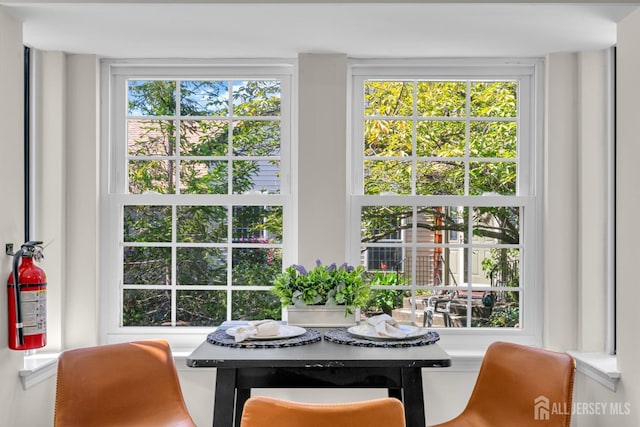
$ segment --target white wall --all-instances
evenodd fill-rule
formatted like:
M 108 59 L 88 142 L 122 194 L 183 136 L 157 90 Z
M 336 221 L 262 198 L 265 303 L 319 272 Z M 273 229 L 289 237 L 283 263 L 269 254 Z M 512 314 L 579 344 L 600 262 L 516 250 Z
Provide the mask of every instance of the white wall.
M 638 331 L 638 304 L 640 300 L 640 288 L 638 280 L 637 267 L 638 242 L 640 238 L 640 229 L 638 225 L 638 211 L 640 207 L 640 169 L 637 162 L 640 157 L 640 145 L 638 141 L 638 135 L 640 88 L 638 84 L 640 73 L 640 11 L 636 11 L 621 22 L 618 27 L 617 61 L 618 69 L 617 92 L 617 267 L 617 348 L 618 367 L 622 376 L 615 395 L 587 379 L 581 380 L 578 384 L 584 386 L 578 389 L 577 400 L 611 401 L 628 403 L 632 406 L 630 416 L 590 417 L 579 417 L 580 426 L 591 427 L 606 425 L 625 427 L 637 427 L 640 423 L 640 345 Z
M 544 346 L 561 350 L 574 349 L 581 351 L 604 351 L 605 335 L 606 226 L 607 126 L 606 122 L 607 106 L 607 51 L 578 53 L 560 53 L 548 55 L 546 59 L 547 82 L 546 86 L 545 177 L 544 230 L 543 234 L 545 322 L 544 333 Z
M 1 6 L 0 8 L 0 172 L 2 207 L 0 211 L 0 245 L 3 251 L 0 260 L 0 280 L 4 283 L 10 273 L 12 257 L 4 256 L 4 244 L 13 243 L 16 251 L 24 240 L 23 205 L 23 66 L 22 25 L 7 15 Z M 54 382 L 51 378 L 40 386 L 27 392 L 23 391 L 17 371 L 22 367 L 23 352 L 9 350 L 7 346 L 7 292 L 3 288 L 0 299 L 0 425 L 26 427 L 50 425 L 53 408 L 53 399 Z M 33 402 L 38 402 L 34 408 Z
M 44 71 L 41 81 L 34 82 L 40 90 L 37 104 L 43 106 L 38 112 L 35 133 L 42 143 L 37 156 L 35 182 L 43 190 L 35 204 L 40 213 L 37 217 L 33 238 L 42 239 L 47 245 L 43 266 L 48 274 L 48 350 L 96 344 L 98 340 L 97 309 L 97 197 L 98 170 L 97 166 L 99 65 L 96 56 L 68 56 L 59 52 L 49 52 L 36 56 L 35 65 Z M 4 183 L 1 194 L 4 208 L 0 212 L 0 243 L 12 243 L 18 247 L 23 241 L 23 57 L 22 26 L 0 8 L 0 123 L 0 180 Z M 18 374 L 22 366 L 23 352 L 8 351 L 6 309 L 2 309 L 0 319 L 0 399 L 0 425 L 20 427 L 49 425 L 52 419 L 56 380 L 52 378 L 27 391 L 23 390 Z M 11 269 L 11 258 L 6 256 L 0 264 L 0 275 L 5 281 Z M 6 291 L 0 294 L 0 307 L 6 307 Z M 38 402 L 37 411 L 32 404 Z
M 549 55 L 547 59 L 547 100 L 545 158 L 545 221 L 543 236 L 546 251 L 544 274 L 545 312 L 544 345 L 559 349 L 601 350 L 603 333 L 595 293 L 601 292 L 604 273 L 601 254 L 585 249 L 597 242 L 604 225 L 602 206 L 603 190 L 598 180 L 602 172 L 602 124 L 598 120 L 599 112 L 587 106 L 597 104 L 604 94 L 590 90 L 602 80 L 602 53 Z M 41 63 L 48 71 L 45 110 L 41 115 L 52 150 L 46 155 L 52 159 L 41 181 L 50 186 L 51 197 L 40 204 L 53 212 L 50 222 L 39 223 L 42 233 L 54 240 L 48 255 L 52 315 L 52 346 L 64 348 L 98 343 L 97 305 L 98 231 L 97 185 L 98 181 L 98 64 L 96 56 L 46 53 Z M 345 54 L 320 55 L 306 54 L 299 56 L 299 110 L 300 194 L 299 261 L 311 264 L 317 256 L 332 262 L 346 259 L 344 232 L 346 228 L 346 109 L 347 63 Z M 619 194 L 621 205 L 618 220 L 625 233 L 619 236 L 619 357 L 622 379 L 618 392 L 614 394 L 580 374 L 576 382 L 576 400 L 631 401 L 635 406 L 631 417 L 617 418 L 576 417 L 580 427 L 611 425 L 629 427 L 638 425 L 640 382 L 636 363 L 640 352 L 634 335 L 635 309 L 640 296 L 634 282 L 635 242 L 634 211 L 640 204 L 637 188 L 639 168 L 635 167 L 637 106 L 640 94 L 635 81 L 640 72 L 640 14 L 636 13 L 620 25 L 619 140 L 620 169 Z M 0 135 L 0 176 L 6 184 L 21 176 L 21 98 L 21 27 L 0 10 Z M 21 389 L 16 372 L 22 357 L 0 345 L 0 419 L 9 419 L 12 427 L 49 425 L 52 419 L 55 382 L 52 378 L 26 392 Z M 424 379 L 428 423 L 450 419 L 463 408 L 475 380 L 476 372 L 427 372 Z M 184 370 L 180 376 L 187 403 L 199 426 L 211 424 L 214 371 Z M 259 393 L 321 401 L 379 396 L 383 392 L 367 390 L 334 390 L 317 395 L 311 391 L 263 390 Z M 0 212 L 0 243 L 22 240 L 22 211 L 5 209 Z M 3 186 L 3 201 L 10 200 L 21 206 L 21 189 Z M 0 342 L 6 343 L 6 318 L 0 315 Z M 0 264 L 0 278 L 9 274 L 8 258 Z M 312 231 L 309 223 L 322 224 L 322 232 Z M 27 410 L 31 401 L 38 401 L 38 411 Z M 0 304 L 6 306 L 6 295 L 0 294 Z
M 605 340 L 604 301 L 606 301 L 605 283 L 606 279 L 606 261 L 607 197 L 606 165 L 607 161 L 608 128 L 605 120 L 607 113 L 607 65 L 608 53 L 604 51 L 582 53 L 577 55 L 578 69 L 578 135 L 579 141 L 577 154 L 578 170 L 576 175 L 578 187 L 577 214 L 577 256 L 578 260 L 577 283 L 577 308 L 576 349 L 583 351 L 603 351 Z M 593 316 L 597 309 L 600 316 Z
M 99 106 L 100 70 L 98 57 L 92 55 L 68 55 L 66 62 L 67 75 L 66 88 L 67 107 L 66 112 L 66 208 L 65 287 L 65 309 L 63 313 L 63 346 L 67 348 L 95 345 L 99 343 L 98 332 L 98 264 L 99 200 L 98 194 L 99 172 Z
M 547 114 L 548 127 L 556 136 L 545 143 L 548 175 L 547 187 L 558 185 L 565 189 L 564 197 L 557 197 L 548 207 L 548 212 L 563 212 L 562 219 L 569 228 L 568 236 L 576 233 L 576 240 L 570 244 L 562 243 L 562 248 L 576 250 L 575 254 L 568 255 L 554 247 L 558 234 L 551 234 L 547 223 L 545 247 L 549 248 L 545 273 L 549 281 L 545 286 L 545 344 L 561 348 L 570 342 L 578 351 L 605 351 L 605 315 L 603 307 L 606 297 L 603 286 L 606 270 L 603 262 L 604 234 L 607 219 L 605 209 L 604 169 L 606 129 L 603 125 L 605 99 L 603 91 L 605 75 L 603 51 L 579 54 L 557 54 L 548 56 L 549 81 L 558 78 L 555 85 L 549 84 L 547 92 L 554 105 Z M 580 372 L 576 377 L 574 400 L 577 405 L 597 404 L 606 409 L 600 414 L 588 410 L 576 411 L 573 424 L 580 427 L 637 427 L 640 423 L 640 369 L 637 363 L 640 353 L 637 336 L 639 289 L 637 281 L 637 242 L 640 236 L 637 225 L 637 211 L 640 207 L 640 168 L 636 165 L 640 154 L 638 140 L 638 101 L 640 94 L 637 78 L 640 73 L 640 10 L 623 20 L 618 27 L 617 60 L 617 179 L 616 251 L 617 299 L 617 360 L 621 378 L 615 393 Z M 570 276 L 561 266 L 564 261 L 576 266 L 575 277 Z M 564 145 L 576 142 L 575 151 L 563 149 Z M 622 416 L 611 412 L 612 405 L 623 410 Z M 571 120 L 563 130 L 559 128 L 566 119 Z M 569 173 L 561 171 L 563 161 Z M 554 197 L 547 195 L 547 201 Z
M 575 348 L 577 315 L 575 300 L 577 289 L 577 268 L 578 238 L 577 229 L 578 175 L 578 117 L 577 56 L 573 54 L 553 54 L 546 57 L 544 176 L 543 230 L 539 237 L 543 238 L 544 288 L 544 333 L 543 342 L 546 347 L 557 349 Z
M 4 243 L 21 244 L 24 237 L 22 183 L 23 142 L 22 121 L 23 114 L 22 87 L 22 36 L 21 25 L 12 19 L 0 8 L 0 94 L 0 180 L 3 184 L 0 193 L 2 200 L 2 209 L 0 209 L 0 245 L 4 254 Z M 0 414 L 10 414 L 16 392 L 20 386 L 17 374 L 22 358 L 21 352 L 10 351 L 7 347 L 7 332 L 8 328 L 6 312 L 7 302 L 7 293 L 4 286 L 0 296 L 0 354 Z M 5 283 L 11 271 L 11 258 L 3 255 L 0 259 L 0 282 Z
M 298 102 L 299 112 L 298 165 L 299 181 L 298 192 L 298 262 L 304 265 L 314 265 L 318 258 L 325 264 L 333 262 L 340 264 L 347 260 L 346 245 L 346 204 L 347 200 L 346 175 L 347 132 L 346 128 L 347 108 L 347 56 L 343 54 L 303 54 L 299 56 L 298 66 L 299 98 Z
M 36 111 L 34 135 L 35 140 L 40 142 L 35 157 L 37 173 L 35 177 L 36 187 L 41 190 L 36 196 L 36 209 L 46 214 L 36 215 L 34 236 L 46 243 L 46 254 L 41 267 L 46 271 L 48 283 L 47 302 L 48 325 L 47 332 L 47 349 L 57 351 L 63 349 L 61 316 L 64 311 L 64 287 L 66 276 L 64 265 L 66 242 L 66 143 L 66 55 L 61 52 L 34 52 L 33 62 L 37 70 L 36 75 L 38 79 L 34 83 L 34 92 L 37 97 L 33 106 Z

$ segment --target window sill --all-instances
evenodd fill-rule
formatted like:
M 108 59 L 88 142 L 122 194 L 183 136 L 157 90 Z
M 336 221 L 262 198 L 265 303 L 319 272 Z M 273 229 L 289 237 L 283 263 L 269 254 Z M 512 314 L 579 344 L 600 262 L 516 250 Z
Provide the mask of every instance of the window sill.
M 23 389 L 27 390 L 56 374 L 58 357 L 60 353 L 44 353 L 24 357 L 24 367 L 19 372 L 20 377 Z M 446 371 L 466 372 L 478 370 L 485 352 L 481 351 L 465 351 L 457 350 L 449 352 L 452 358 L 452 366 Z M 178 371 L 188 371 L 194 369 L 187 367 L 186 360 L 192 350 L 188 349 L 181 349 L 173 352 L 175 364 Z M 442 368 L 424 368 L 435 370 L 442 372 Z
M 573 351 L 567 352 L 572 355 L 576 361 L 576 370 L 606 387 L 610 390 L 615 392 L 621 375 L 617 368 L 617 357 L 603 353 L 592 353 Z
M 60 353 L 41 353 L 24 357 L 23 367 L 19 372 L 20 377 L 23 389 L 27 390 L 47 379 L 55 375 L 57 370 L 57 361 Z
M 451 366 L 445 369 L 446 372 L 477 372 L 481 365 L 486 350 L 450 349 L 444 349 L 451 357 Z M 442 368 L 423 368 L 427 371 L 431 371 L 444 372 Z
M 576 361 L 578 371 L 594 379 L 614 391 L 621 374 L 616 370 L 615 357 L 594 353 L 588 353 L 570 352 Z M 44 353 L 24 357 L 24 368 L 18 372 L 21 379 L 23 388 L 26 390 L 56 374 L 59 353 Z M 456 348 L 446 350 L 452 358 L 452 365 L 444 371 L 440 368 L 425 368 L 426 371 L 449 372 L 477 372 L 480 367 L 485 351 L 480 349 L 474 350 Z M 187 366 L 186 359 L 193 349 L 183 348 L 173 351 L 177 371 L 189 371 L 193 369 Z
M 42 353 L 24 357 L 23 368 L 19 370 L 19 376 L 24 390 L 27 390 L 49 378 L 56 375 L 57 369 L 57 363 L 60 353 Z M 173 352 L 175 364 L 178 371 L 186 371 L 190 369 L 186 363 L 186 359 L 193 349 L 183 349 Z

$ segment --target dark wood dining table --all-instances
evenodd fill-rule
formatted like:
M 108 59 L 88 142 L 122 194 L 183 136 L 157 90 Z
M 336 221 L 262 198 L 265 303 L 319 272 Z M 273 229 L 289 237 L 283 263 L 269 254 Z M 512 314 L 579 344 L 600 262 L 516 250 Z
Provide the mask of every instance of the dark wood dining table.
M 424 393 L 422 385 L 422 368 L 451 366 L 451 357 L 436 343 L 420 346 L 398 347 L 362 347 L 331 342 L 324 338 L 319 341 L 297 346 L 278 348 L 237 348 L 223 346 L 204 341 L 187 358 L 187 365 L 193 368 L 216 367 L 216 376 L 213 419 L 213 427 L 239 427 L 244 402 L 250 397 L 252 388 L 384 388 L 388 390 L 388 396 L 400 399 L 404 404 L 407 427 L 425 427 Z M 217 329 L 225 329 L 238 324 L 224 323 Z M 329 329 L 313 328 L 322 335 Z

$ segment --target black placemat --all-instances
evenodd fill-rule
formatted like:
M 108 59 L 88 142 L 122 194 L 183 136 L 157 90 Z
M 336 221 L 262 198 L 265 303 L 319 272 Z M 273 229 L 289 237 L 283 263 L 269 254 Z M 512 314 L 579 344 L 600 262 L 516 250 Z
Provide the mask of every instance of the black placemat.
M 311 329 L 306 329 L 306 332 L 302 335 L 295 337 L 270 340 L 247 340 L 236 343 L 234 338 L 226 333 L 226 329 L 218 329 L 207 336 L 207 341 L 212 344 L 229 347 L 240 348 L 252 348 L 256 349 L 273 348 L 278 348 L 299 346 L 321 341 L 321 335 L 318 331 Z
M 428 331 L 426 335 L 410 339 L 396 340 L 376 340 L 363 338 L 355 336 L 349 333 L 346 328 L 337 328 L 325 332 L 324 339 L 328 341 L 347 345 L 367 347 L 377 347 L 390 348 L 403 347 L 422 346 L 432 344 L 438 341 L 440 338 L 438 333 L 434 331 Z

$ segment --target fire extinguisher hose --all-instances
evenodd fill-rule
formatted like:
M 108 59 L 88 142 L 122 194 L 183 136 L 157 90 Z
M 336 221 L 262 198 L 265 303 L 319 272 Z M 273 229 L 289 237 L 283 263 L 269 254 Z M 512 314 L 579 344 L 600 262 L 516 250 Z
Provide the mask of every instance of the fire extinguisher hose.
M 13 267 L 14 296 L 16 316 L 16 328 L 19 345 L 24 345 L 24 335 L 22 317 L 21 297 L 20 292 L 19 276 L 18 271 L 19 267 L 19 263 L 24 251 L 21 249 L 14 254 Z

